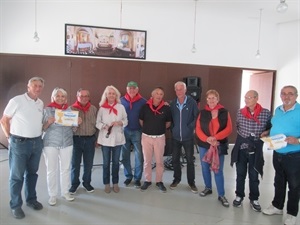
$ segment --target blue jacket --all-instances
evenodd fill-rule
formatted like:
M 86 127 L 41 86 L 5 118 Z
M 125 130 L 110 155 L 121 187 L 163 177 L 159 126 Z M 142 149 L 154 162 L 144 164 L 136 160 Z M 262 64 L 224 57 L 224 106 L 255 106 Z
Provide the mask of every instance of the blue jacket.
M 171 127 L 172 137 L 176 140 L 181 141 L 185 141 L 189 140 L 194 139 L 194 135 L 195 123 L 199 112 L 196 101 L 190 96 L 187 96 L 187 100 L 182 109 L 181 111 L 177 105 L 177 98 L 173 100 L 170 104 L 172 116 L 172 123 Z

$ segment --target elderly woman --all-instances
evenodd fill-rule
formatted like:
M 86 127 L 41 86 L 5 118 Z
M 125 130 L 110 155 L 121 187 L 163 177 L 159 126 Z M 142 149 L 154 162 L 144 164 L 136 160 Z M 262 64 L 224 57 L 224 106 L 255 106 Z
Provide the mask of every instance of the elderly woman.
M 62 88 L 55 88 L 52 93 L 51 98 L 51 102 L 44 110 L 44 116 L 43 129 L 45 133 L 43 138 L 44 144 L 43 155 L 44 155 L 47 171 L 47 182 L 48 192 L 50 197 L 48 203 L 53 207 L 56 203 L 56 199 L 58 192 L 58 174 L 60 168 L 60 185 L 61 195 L 68 201 L 73 201 L 74 197 L 70 196 L 69 192 L 70 184 L 70 179 L 71 170 L 70 172 L 72 154 L 73 148 L 73 135 L 72 126 L 65 126 L 58 124 L 55 118 L 55 110 L 69 110 L 67 103 L 67 92 Z M 78 124 L 81 123 L 81 119 L 78 117 Z
M 112 160 L 112 177 L 113 191 L 117 194 L 120 190 L 118 185 L 119 179 L 119 164 L 121 148 L 124 143 L 125 145 L 125 138 L 123 129 L 128 123 L 126 111 L 124 107 L 120 102 L 120 92 L 113 86 L 107 86 L 105 89 L 99 104 L 100 108 L 98 112 L 96 126 L 99 129 L 98 140 L 97 142 L 101 145 L 103 156 L 103 182 L 105 186 L 105 192 L 109 194 L 111 190 L 110 183 L 110 163 Z
M 218 199 L 224 207 L 228 207 L 229 204 L 225 196 L 224 181 L 223 169 L 224 165 L 224 156 L 228 154 L 227 150 L 228 148 L 228 137 L 232 131 L 232 125 L 231 118 L 228 111 L 219 103 L 220 99 L 219 94 L 216 90 L 209 90 L 206 94 L 207 103 L 204 108 L 200 113 L 196 122 L 196 134 L 198 138 L 198 142 L 203 179 L 205 184 L 205 189 L 199 195 L 203 197 L 207 195 L 212 193 L 211 171 L 213 171 L 217 188 L 218 194 Z

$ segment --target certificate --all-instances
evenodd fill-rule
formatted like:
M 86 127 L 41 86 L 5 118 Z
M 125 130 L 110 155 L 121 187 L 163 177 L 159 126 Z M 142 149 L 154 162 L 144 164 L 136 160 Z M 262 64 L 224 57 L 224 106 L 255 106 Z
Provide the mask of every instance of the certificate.
M 266 137 L 261 138 L 261 140 L 265 142 L 267 146 L 267 149 L 270 150 L 275 150 L 280 149 L 284 147 L 286 147 L 287 143 L 286 140 L 285 142 L 286 136 L 283 134 L 279 134 L 277 135 Z
M 55 112 L 55 123 L 64 126 L 78 126 L 78 111 L 64 110 L 56 109 Z

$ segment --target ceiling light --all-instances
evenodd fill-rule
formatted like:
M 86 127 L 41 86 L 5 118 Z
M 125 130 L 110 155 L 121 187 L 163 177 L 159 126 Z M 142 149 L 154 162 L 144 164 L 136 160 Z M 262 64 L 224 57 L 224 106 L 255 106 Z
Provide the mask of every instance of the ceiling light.
M 33 40 L 34 38 L 35 42 L 38 42 L 40 39 L 38 35 L 37 28 L 37 0 L 35 0 L 35 30 Z
M 195 4 L 194 17 L 194 30 L 193 39 L 193 43 L 191 51 L 192 53 L 196 53 L 197 51 L 195 43 L 196 31 L 196 14 L 197 16 L 196 12 L 197 6 L 197 1 L 199 0 L 195 0 Z
M 257 51 L 255 56 L 258 60 L 261 56 L 260 51 L 260 41 L 261 27 L 262 13 L 262 9 L 260 9 L 260 14 L 259 23 L 258 36 L 258 40 Z
M 282 13 L 286 12 L 288 8 L 288 6 L 286 2 L 285 1 L 287 0 L 280 0 L 280 4 L 278 5 L 276 9 L 278 11 L 276 12 Z

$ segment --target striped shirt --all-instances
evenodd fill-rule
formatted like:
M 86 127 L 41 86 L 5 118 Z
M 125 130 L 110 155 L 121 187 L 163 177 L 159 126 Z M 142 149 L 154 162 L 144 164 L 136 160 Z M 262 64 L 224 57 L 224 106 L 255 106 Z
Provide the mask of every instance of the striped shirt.
M 88 111 L 85 113 L 77 108 L 72 107 L 72 110 L 79 111 L 79 116 L 82 120 L 82 122 L 78 127 L 74 133 L 75 136 L 91 136 L 95 134 L 97 130 L 96 127 L 97 109 L 94 105 L 91 105 Z

